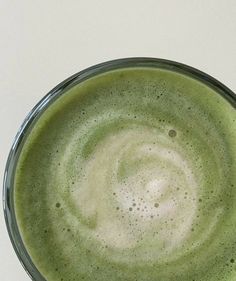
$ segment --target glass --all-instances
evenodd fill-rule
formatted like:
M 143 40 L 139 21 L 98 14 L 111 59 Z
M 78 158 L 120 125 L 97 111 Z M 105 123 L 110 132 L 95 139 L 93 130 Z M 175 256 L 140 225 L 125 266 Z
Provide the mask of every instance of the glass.
M 33 281 L 46 281 L 33 263 L 22 241 L 17 224 L 14 207 L 14 178 L 17 162 L 23 146 L 32 128 L 42 114 L 56 99 L 65 94 L 70 88 L 79 83 L 90 78 L 105 72 L 121 68 L 145 67 L 158 68 L 164 69 L 180 73 L 191 77 L 203 83 L 212 88 L 230 102 L 235 109 L 236 107 L 236 95 L 228 88 L 212 77 L 198 70 L 183 64 L 163 59 L 149 58 L 126 58 L 106 62 L 88 68 L 66 79 L 53 89 L 33 108 L 25 119 L 16 136 L 8 157 L 5 170 L 3 186 L 3 205 L 6 224 L 13 247 L 22 265 Z

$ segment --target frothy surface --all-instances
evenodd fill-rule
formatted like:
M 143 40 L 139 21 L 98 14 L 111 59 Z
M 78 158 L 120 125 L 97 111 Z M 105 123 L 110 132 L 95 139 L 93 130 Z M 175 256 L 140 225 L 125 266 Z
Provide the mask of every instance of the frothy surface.
M 148 280 L 174 281 L 234 280 L 236 276 L 236 212 L 235 198 L 236 194 L 236 111 L 226 100 L 205 85 L 186 76 L 174 72 L 149 68 L 135 68 L 112 71 L 88 80 L 74 87 L 56 101 L 39 119 L 23 149 L 17 169 L 15 185 L 15 208 L 20 231 L 27 249 L 36 265 L 48 281 L 65 280 Z

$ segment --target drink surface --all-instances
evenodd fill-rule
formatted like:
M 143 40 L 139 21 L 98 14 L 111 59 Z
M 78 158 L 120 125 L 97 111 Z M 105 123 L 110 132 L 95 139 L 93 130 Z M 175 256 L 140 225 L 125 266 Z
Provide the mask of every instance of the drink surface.
M 25 246 L 32 260 L 47 281 L 70 281 L 79 280 L 118 281 L 122 280 L 151 281 L 208 281 L 213 280 L 228 281 L 236 279 L 236 112 L 232 105 L 218 93 L 206 85 L 190 77 L 168 70 L 141 67 L 115 70 L 91 78 L 71 88 L 48 108 L 38 120 L 27 139 L 20 156 L 15 175 L 14 200 L 17 222 Z

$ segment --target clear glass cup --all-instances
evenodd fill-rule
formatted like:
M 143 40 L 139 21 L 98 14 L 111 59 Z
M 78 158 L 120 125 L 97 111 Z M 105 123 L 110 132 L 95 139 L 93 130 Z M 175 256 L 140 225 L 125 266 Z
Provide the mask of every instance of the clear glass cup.
M 146 67 L 159 68 L 174 71 L 191 77 L 212 88 L 230 102 L 235 109 L 236 107 L 236 95 L 228 88 L 212 77 L 196 69 L 186 65 L 168 60 L 152 58 L 126 58 L 106 62 L 88 68 L 66 79 L 53 89 L 44 97 L 38 103 L 30 112 L 23 122 L 16 136 L 10 151 L 6 165 L 3 186 L 3 205 L 6 224 L 10 239 L 14 249 L 22 265 L 33 281 L 47 281 L 40 273 L 32 261 L 22 240 L 17 224 L 14 207 L 14 181 L 16 165 L 23 146 L 28 136 L 34 125 L 43 113 L 56 99 L 65 94 L 70 88 L 79 83 L 90 78 L 105 72 L 121 68 Z

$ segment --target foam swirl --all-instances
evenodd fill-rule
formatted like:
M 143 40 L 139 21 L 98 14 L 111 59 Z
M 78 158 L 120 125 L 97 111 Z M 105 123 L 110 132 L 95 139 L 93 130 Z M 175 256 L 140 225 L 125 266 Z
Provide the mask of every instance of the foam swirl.
M 89 137 L 78 148 L 78 136 L 74 135 L 67 147 L 60 162 L 70 167 L 70 179 L 73 178 L 73 184 L 64 204 L 68 206 L 66 219 L 69 226 L 77 223 L 80 234 L 85 238 L 91 240 L 91 248 L 101 248 L 103 255 L 119 262 L 128 263 L 146 262 L 151 263 L 155 262 L 162 263 L 176 259 L 203 243 L 210 237 L 220 218 L 221 210 L 220 206 L 215 210 L 210 222 L 205 222 L 209 225 L 201 225 L 201 229 L 197 230 L 197 226 L 202 217 L 201 211 L 199 213 L 202 195 L 200 185 L 202 178 L 202 169 L 197 169 L 196 164 L 181 144 L 181 131 L 168 125 L 163 125 L 158 128 L 129 119 L 126 126 L 110 133 L 109 130 L 84 159 L 74 157 L 77 150 L 86 150 L 86 146 L 94 137 L 97 126 L 101 131 L 105 131 L 105 117 L 101 115 L 96 120 L 96 126 L 92 120 L 87 120 L 86 127 L 80 129 Z M 58 178 L 58 182 L 62 182 L 65 175 L 63 172 Z M 117 122 L 117 114 L 113 113 L 113 123 Z M 57 200 L 63 201 L 61 197 Z

